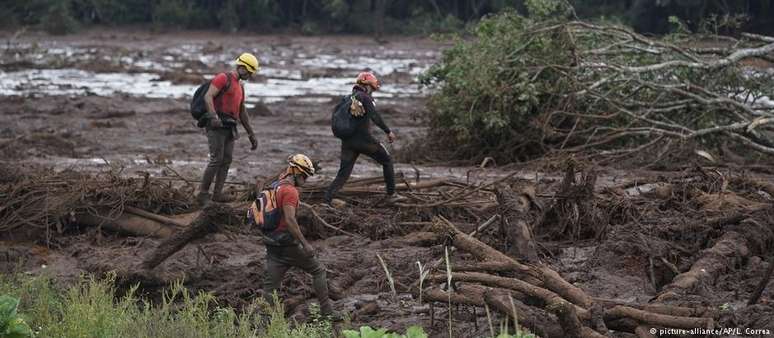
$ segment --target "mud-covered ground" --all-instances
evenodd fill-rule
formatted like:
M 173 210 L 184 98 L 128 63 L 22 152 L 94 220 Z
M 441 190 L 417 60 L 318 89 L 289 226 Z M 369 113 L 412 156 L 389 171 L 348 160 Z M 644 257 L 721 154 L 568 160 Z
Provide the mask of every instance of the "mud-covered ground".
M 125 167 L 129 173 L 140 170 L 157 174 L 166 163 L 186 177 L 195 178 L 207 160 L 206 138 L 187 113 L 188 101 L 197 86 L 215 73 L 232 68 L 232 59 L 242 51 L 254 51 L 263 65 L 256 79 L 246 84 L 247 103 L 260 144 L 258 151 L 250 152 L 246 136 L 239 140 L 230 176 L 244 181 L 274 167 L 290 153 L 303 152 L 323 162 L 325 176 L 335 174 L 339 143 L 329 132 L 330 111 L 340 96 L 349 92 L 355 74 L 368 68 L 378 73 L 386 85 L 376 97 L 381 112 L 400 138 L 394 147 L 401 147 L 419 132 L 424 107 L 416 76 L 439 56 L 439 44 L 423 39 L 402 39 L 381 44 L 364 37 L 341 37 L 323 38 L 274 36 L 238 37 L 204 34 L 155 35 L 140 32 L 95 33 L 54 39 L 44 36 L 24 37 L 2 45 L 0 92 L 2 96 L 0 137 L 5 157 L 55 166 L 85 168 L 104 167 L 107 160 L 112 166 Z
M 358 71 L 371 67 L 384 79 L 385 89 L 377 98 L 377 107 L 399 138 L 390 150 L 398 150 L 423 133 L 426 92 L 418 87 L 417 75 L 436 60 L 444 45 L 427 39 L 393 38 L 381 43 L 365 37 L 230 36 L 207 33 L 152 34 L 145 32 L 90 32 L 69 37 L 0 34 L 0 152 L 4 166 L 34 166 L 91 173 L 110 170 L 124 177 L 141 177 L 146 173 L 179 185 L 197 181 L 207 160 L 206 139 L 186 110 L 190 93 L 212 73 L 228 69 L 230 60 L 241 51 L 254 51 L 264 65 L 260 77 L 246 86 L 249 108 L 260 146 L 251 153 L 246 136 L 238 140 L 229 180 L 231 189 L 243 188 L 241 183 L 276 174 L 288 154 L 302 152 L 320 160 L 324 171 L 309 184 L 329 182 L 337 170 L 339 141 L 329 133 L 330 110 Z M 591 296 L 639 304 L 651 302 L 678 272 L 685 272 L 729 230 L 745 234 L 757 228 L 759 243 L 749 239 L 743 252 L 731 254 L 717 275 L 675 303 L 724 309 L 718 325 L 774 330 L 774 283 L 770 283 L 758 306 L 748 307 L 744 304 L 772 260 L 772 196 L 761 185 L 717 183 L 741 174 L 763 182 L 773 182 L 771 172 L 758 168 L 687 169 L 682 172 L 659 172 L 588 167 L 595 177 L 587 194 L 576 196 L 573 203 L 562 205 L 563 164 L 511 166 L 507 168 L 449 167 L 397 163 L 397 170 L 412 180 L 442 179 L 476 185 L 519 171 L 502 185 L 534 185 L 547 213 L 536 232 L 542 260 Z M 310 232 L 334 289 L 337 309 L 350 315 L 354 324 L 400 330 L 418 323 L 437 338 L 448 335 L 446 305 L 436 303 L 433 317 L 428 306 L 419 304 L 401 287 L 411 285 L 419 274 L 416 261 L 426 265 L 444 256 L 442 244 L 421 240 L 433 215 L 446 215 L 466 233 L 500 210 L 491 192 L 479 206 L 454 208 L 441 206 L 421 208 L 374 206 L 375 196 L 354 195 L 343 211 L 315 206 L 325 220 L 364 237 L 353 237 L 329 231 Z M 0 265 L 5 273 L 14 269 L 49 274 L 65 284 L 82 274 L 132 267 L 161 240 L 74 225 L 51 237 L 33 239 L 10 232 L 0 235 Z M 246 230 L 211 234 L 188 245 L 164 262 L 155 272 L 160 282 L 182 278 L 191 289 L 213 292 L 222 302 L 241 307 L 260 295 L 265 252 L 257 234 Z M 290 274 L 282 287 L 291 304 L 291 313 L 302 321 L 312 300 L 309 277 L 297 271 Z M 483 337 L 489 333 L 485 312 L 458 306 L 454 312 L 454 337 Z M 490 226 L 480 238 L 495 248 L 505 250 L 502 227 Z M 364 157 L 356 165 L 354 178 L 378 176 L 382 169 Z M 376 254 L 382 257 L 403 292 L 394 298 Z M 412 203 L 425 204 L 422 198 L 449 197 L 455 193 L 433 191 L 414 193 Z M 743 220 L 707 226 L 707 220 L 737 212 Z M 140 289 L 154 297 L 161 286 L 147 283 Z M 455 253 L 452 260 L 470 261 L 469 255 Z M 320 197 L 312 194 L 308 202 L 316 204 Z M 379 184 L 369 188 L 381 192 Z

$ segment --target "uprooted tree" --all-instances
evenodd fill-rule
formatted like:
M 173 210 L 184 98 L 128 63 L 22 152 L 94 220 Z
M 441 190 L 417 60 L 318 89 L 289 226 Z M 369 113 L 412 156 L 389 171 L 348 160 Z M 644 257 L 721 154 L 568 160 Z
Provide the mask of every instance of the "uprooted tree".
M 512 11 L 484 19 L 473 31 L 474 39 L 459 39 L 454 47 L 445 52 L 441 61 L 424 74 L 423 83 L 438 89 L 431 99 L 431 136 L 422 144 L 435 148 L 433 154 L 444 154 L 452 158 L 474 158 L 491 156 L 504 161 L 522 160 L 557 152 L 593 154 L 597 158 L 613 159 L 636 154 L 645 154 L 649 160 L 660 159 L 676 149 L 701 149 L 711 153 L 718 149 L 748 149 L 774 155 L 774 146 L 767 135 L 774 120 L 774 103 L 769 99 L 774 93 L 774 79 L 767 67 L 774 58 L 774 37 L 742 33 L 740 37 L 687 35 L 678 32 L 661 38 L 649 38 L 618 25 L 590 23 L 565 19 L 573 15 L 561 14 L 562 18 L 534 15 L 527 18 Z

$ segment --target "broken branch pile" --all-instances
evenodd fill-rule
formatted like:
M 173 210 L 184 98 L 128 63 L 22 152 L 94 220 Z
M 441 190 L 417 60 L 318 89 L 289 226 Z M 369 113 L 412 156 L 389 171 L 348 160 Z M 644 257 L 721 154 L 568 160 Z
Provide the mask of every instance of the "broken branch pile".
M 761 194 L 768 185 L 745 176 L 698 168 L 662 182 L 655 187 L 671 187 L 654 193 L 627 194 L 615 188 L 606 188 L 595 192 L 593 188 L 585 195 L 589 204 L 600 203 L 592 200 L 626 199 L 634 207 L 639 207 L 638 218 L 603 229 L 612 234 L 601 245 L 601 258 L 623 263 L 628 256 L 645 257 L 644 270 L 650 260 L 650 277 L 657 295 L 650 304 L 635 304 L 612 301 L 589 296 L 585 291 L 568 282 L 553 268 L 539 259 L 533 258 L 537 240 L 532 233 L 556 224 L 556 220 L 545 220 L 533 215 L 540 214 L 543 203 L 530 203 L 531 188 L 510 191 L 498 186 L 499 213 L 503 218 L 502 240 L 513 244 L 507 255 L 484 242 L 462 232 L 449 220 L 441 216 L 434 218 L 430 229 L 441 238 L 447 238 L 446 244 L 463 251 L 464 263 L 450 265 L 450 273 L 431 274 L 427 279 L 441 285 L 422 290 L 423 299 L 435 302 L 491 308 L 507 317 L 518 317 L 520 323 L 539 335 L 547 337 L 590 337 L 606 335 L 608 329 L 633 333 L 647 333 L 649 328 L 711 328 L 721 321 L 717 310 L 708 309 L 692 295 L 706 295 L 719 278 L 753 255 L 764 255 L 774 247 L 774 230 L 771 226 L 770 199 Z M 568 177 L 576 174 L 574 169 L 557 185 L 557 192 L 567 191 Z M 684 225 L 678 229 L 659 228 L 656 222 Z M 671 276 L 654 273 L 654 266 L 668 268 Z M 576 201 L 574 194 L 556 194 L 555 198 Z M 552 207 L 573 205 L 557 200 Z M 672 220 L 675 214 L 680 214 L 681 221 Z M 748 201 L 742 204 L 726 202 L 742 200 Z M 686 225 L 686 220 L 692 218 L 697 220 Z M 681 203 L 673 201 L 680 194 Z M 763 277 L 764 282 L 768 280 L 768 271 Z M 637 247 L 634 251 L 624 245 Z
M 77 220 L 80 215 L 87 215 L 101 218 L 98 222 L 107 223 L 106 220 L 114 220 L 124 213 L 126 207 L 130 206 L 158 213 L 174 214 L 189 210 L 191 203 L 191 193 L 150 177 L 130 178 L 120 177 L 119 173 L 107 172 L 96 175 L 85 175 L 70 171 L 58 172 L 51 170 L 22 169 L 6 166 L 2 173 L 8 173 L 0 181 L 0 234 L 20 229 L 32 233 L 54 229 L 61 233 L 67 225 Z
M 674 150 L 694 150 L 693 145 L 700 145 L 709 151 L 718 150 L 723 141 L 735 145 L 734 149 L 744 155 L 743 149 L 773 155 L 774 103 L 771 99 L 771 89 L 774 83 L 767 66 L 753 66 L 774 55 L 774 37 L 743 33 L 739 37 L 669 35 L 661 38 L 646 37 L 620 25 L 591 23 L 557 18 L 546 20 L 527 18 L 514 13 L 504 13 L 483 20 L 474 32 L 475 39 L 462 40 L 444 54 L 444 58 L 425 75 L 425 81 L 440 87 L 429 103 L 434 116 L 429 137 L 419 142 L 419 148 L 407 154 L 448 154 L 452 158 L 479 161 L 489 155 L 502 162 L 533 158 L 556 152 L 579 153 L 611 163 L 624 157 L 641 159 L 648 163 L 665 161 Z

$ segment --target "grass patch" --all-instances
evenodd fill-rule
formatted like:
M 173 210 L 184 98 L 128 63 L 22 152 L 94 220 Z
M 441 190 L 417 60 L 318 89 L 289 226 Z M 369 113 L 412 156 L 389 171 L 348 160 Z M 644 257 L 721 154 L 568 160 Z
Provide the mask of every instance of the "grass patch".
M 299 337 L 333 337 L 333 330 L 330 322 L 317 320 L 305 324 L 292 323 L 285 317 L 282 305 L 270 307 L 259 298 L 253 304 L 238 312 L 232 308 L 219 305 L 213 295 L 203 292 L 193 294 L 179 282 L 171 285 L 164 293 L 160 302 L 154 303 L 137 295 L 137 288 L 131 288 L 121 297 L 116 296 L 115 276 L 99 279 L 84 277 L 77 283 L 66 288 L 57 288 L 49 277 L 42 276 L 14 275 L 0 275 L 0 295 L 9 296 L 20 300 L 17 315 L 32 327 L 35 337 L 168 337 L 172 338 L 187 337 Z

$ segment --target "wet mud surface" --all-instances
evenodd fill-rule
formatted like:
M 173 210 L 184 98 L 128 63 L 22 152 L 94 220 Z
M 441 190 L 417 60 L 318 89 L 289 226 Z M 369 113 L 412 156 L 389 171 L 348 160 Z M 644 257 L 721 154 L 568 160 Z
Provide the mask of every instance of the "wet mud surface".
M 343 235 L 322 226 L 308 213 L 300 219 L 327 270 L 337 309 L 349 315 L 353 324 L 403 331 L 407 326 L 420 324 L 434 337 L 448 336 L 448 313 L 446 304 L 419 304 L 409 290 L 419 277 L 417 261 L 426 266 L 444 256 L 444 241 L 433 236 L 429 225 L 435 215 L 444 215 L 467 234 L 500 210 L 492 188 L 476 189 L 499 178 L 498 186 L 514 189 L 531 184 L 544 211 L 532 223 L 541 261 L 592 297 L 639 304 L 656 302 L 677 275 L 688 272 L 723 239 L 737 239 L 745 249 L 723 256 L 713 268 L 714 275 L 667 302 L 676 305 L 722 309 L 716 326 L 774 330 L 774 281 L 770 282 L 757 306 L 744 305 L 770 263 L 774 264 L 773 190 L 769 190 L 774 178 L 768 170 L 687 167 L 678 173 L 576 166 L 568 177 L 566 165 L 513 165 L 508 168 L 448 167 L 399 163 L 396 170 L 413 183 L 443 180 L 459 184 L 407 192 L 414 207 L 380 205 L 381 184 L 371 184 L 363 191 L 344 196 L 349 203 L 339 210 L 319 205 L 321 195 L 312 189 L 303 196 L 326 222 L 358 236 Z M 230 58 L 249 45 L 264 63 L 261 76 L 247 86 L 252 123 L 261 146 L 251 153 L 246 135 L 238 140 L 229 177 L 234 197 L 240 196 L 246 184 L 277 174 L 288 154 L 302 152 L 320 160 L 323 171 L 308 184 L 316 188 L 330 181 L 338 168 L 339 141 L 330 134 L 330 111 L 356 72 L 370 66 L 386 80 L 385 90 L 377 99 L 377 107 L 400 138 L 390 149 L 399 150 L 424 132 L 425 94 L 418 88 L 416 76 L 437 58 L 443 45 L 428 40 L 399 38 L 382 45 L 364 37 L 229 37 L 205 34 L 158 35 L 143 33 L 111 32 L 56 38 L 29 35 L 4 45 L 0 62 L 0 152 L 2 159 L 1 181 L 8 187 L 21 184 L 15 177 L 42 167 L 90 175 L 110 171 L 122 177 L 164 179 L 172 190 L 196 184 L 207 160 L 206 138 L 187 113 L 188 97 L 198 83 L 215 72 L 227 69 Z M 75 281 L 83 273 L 101 274 L 112 270 L 127 271 L 138 265 L 163 240 L 70 223 L 63 229 L 47 229 L 46 235 L 28 236 L 11 231 L 3 232 L 0 243 L 0 265 L 5 273 L 15 269 L 50 275 L 63 284 Z M 265 250 L 256 229 L 234 228 L 195 239 L 145 276 L 140 291 L 155 298 L 165 284 L 180 278 L 191 289 L 213 292 L 222 303 L 242 307 L 261 295 Z M 291 316 L 304 321 L 314 300 L 310 277 L 294 269 L 286 278 L 282 289 Z M 469 306 L 452 306 L 454 337 L 485 337 L 489 331 L 485 312 Z M 497 222 L 478 235 L 482 242 L 504 252 L 511 252 L 507 228 Z M 381 167 L 362 157 L 355 168 L 354 179 L 381 175 Z M 452 265 L 474 262 L 470 254 L 458 252 L 451 255 Z M 398 294 L 393 296 L 378 253 L 394 278 Z M 195 212 L 191 199 L 182 201 L 182 212 Z M 456 196 L 465 203 L 429 204 Z M 731 215 L 739 217 L 715 224 L 711 221 Z M 635 337 L 622 331 L 611 336 Z

